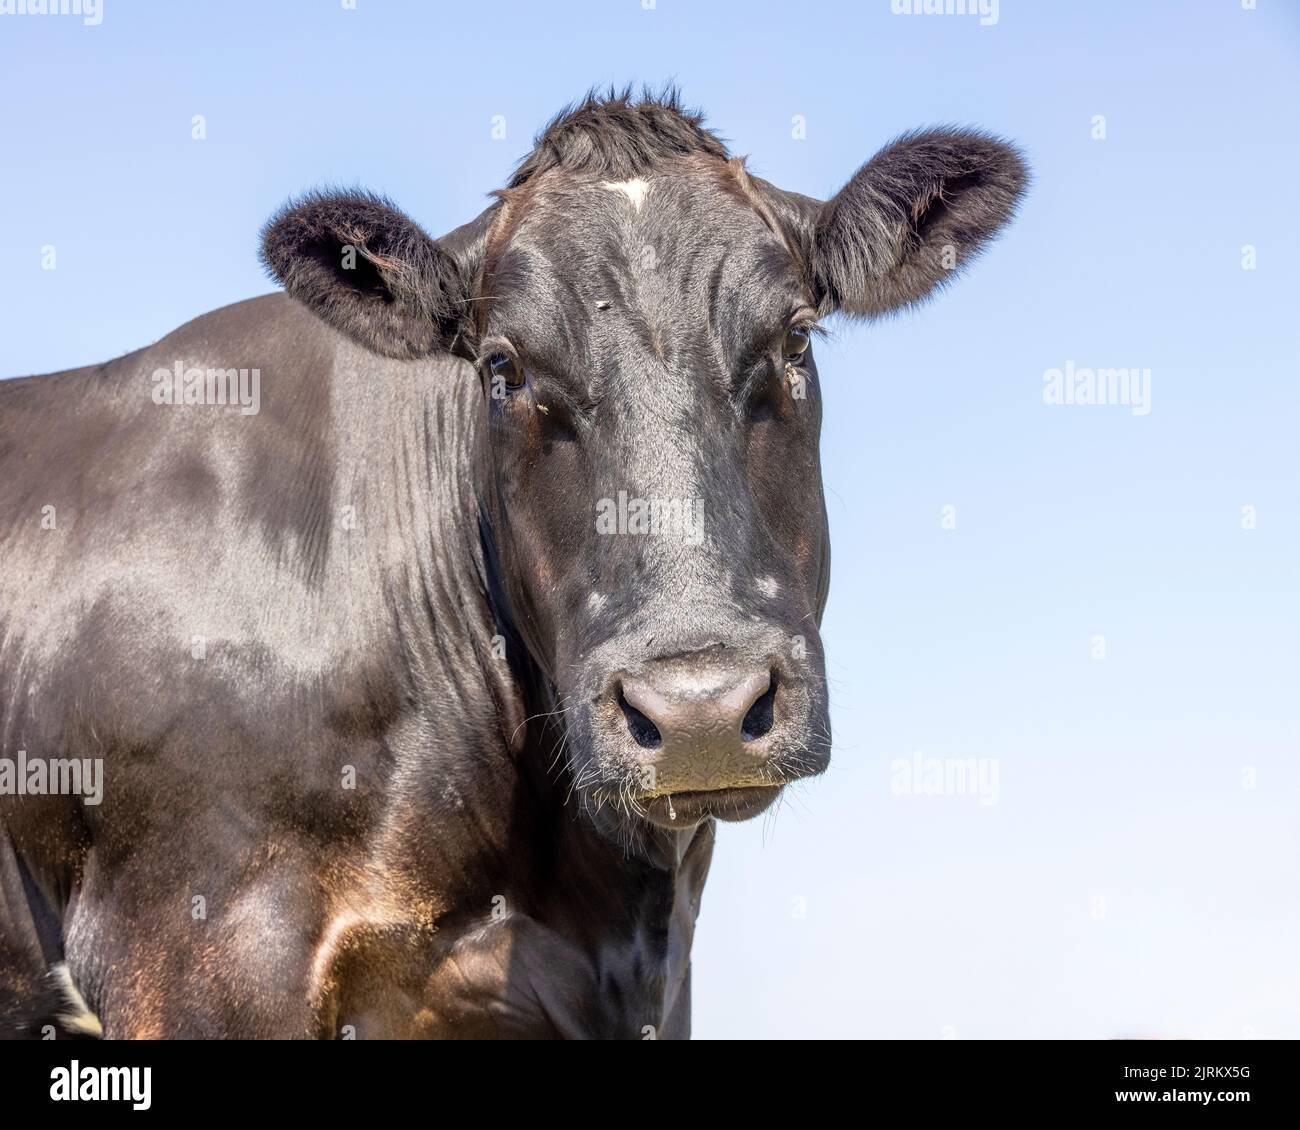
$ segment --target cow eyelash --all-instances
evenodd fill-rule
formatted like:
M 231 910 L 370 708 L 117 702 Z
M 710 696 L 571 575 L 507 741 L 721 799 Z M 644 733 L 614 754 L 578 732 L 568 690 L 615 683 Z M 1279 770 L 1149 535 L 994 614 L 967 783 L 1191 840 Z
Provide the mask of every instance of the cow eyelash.
M 799 310 L 791 317 L 782 331 L 759 348 L 750 353 L 740 365 L 740 370 L 744 375 L 734 388 L 733 397 L 737 403 L 743 403 L 749 399 L 754 389 L 771 371 L 772 357 L 776 357 L 778 370 L 800 369 L 807 355 L 808 347 L 803 348 L 796 357 L 787 356 L 784 347 L 790 334 L 797 331 L 807 336 L 809 347 L 813 338 L 825 336 L 826 332 L 815 320 L 815 314 L 810 310 Z
M 528 382 L 528 373 L 514 349 L 503 339 L 493 339 L 484 343 L 474 363 L 481 375 L 489 381 L 501 381 L 507 389 L 513 392 L 522 389 Z
M 505 379 L 506 394 L 512 395 L 530 388 L 535 408 L 545 415 L 566 420 L 574 427 L 580 427 L 596 409 L 597 401 L 574 395 L 572 391 L 548 377 L 547 371 L 531 364 L 527 365 L 505 339 L 493 339 L 485 342 L 473 363 L 486 380 L 491 381 L 504 374 L 494 369 L 493 362 L 498 358 L 507 358 L 517 372 L 517 384 Z M 558 418 L 553 415 L 556 409 L 560 414 Z
M 754 363 L 765 364 L 765 359 L 775 355 L 779 368 L 792 366 L 799 367 L 804 364 L 814 338 L 825 336 L 826 331 L 817 323 L 813 314 L 800 312 L 790 319 L 785 328 L 761 353 L 753 358 Z M 792 338 L 798 339 L 792 343 Z
M 793 323 L 784 332 L 780 349 L 782 362 L 786 364 L 801 364 L 811 345 L 813 336 L 820 331 L 820 327 L 809 321 L 800 320 Z

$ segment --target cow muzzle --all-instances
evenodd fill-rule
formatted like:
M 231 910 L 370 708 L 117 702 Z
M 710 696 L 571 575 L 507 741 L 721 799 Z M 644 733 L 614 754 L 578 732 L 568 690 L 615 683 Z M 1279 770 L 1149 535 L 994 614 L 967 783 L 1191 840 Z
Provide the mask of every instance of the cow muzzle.
M 619 766 L 631 805 L 654 824 L 680 828 L 712 816 L 727 820 L 744 820 L 768 808 L 788 782 L 822 771 L 830 758 L 824 706 L 819 712 L 805 683 L 776 657 L 748 661 L 722 648 L 709 650 L 650 662 L 616 673 L 593 705 L 603 745 Z

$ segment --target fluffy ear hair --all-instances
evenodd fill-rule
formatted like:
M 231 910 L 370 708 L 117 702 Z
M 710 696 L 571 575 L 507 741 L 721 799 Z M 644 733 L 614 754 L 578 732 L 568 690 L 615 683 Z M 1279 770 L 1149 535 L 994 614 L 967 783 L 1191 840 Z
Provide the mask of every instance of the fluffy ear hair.
M 465 298 L 461 276 L 453 259 L 412 220 L 381 198 L 365 192 L 312 193 L 288 204 L 263 227 L 261 260 L 287 292 L 335 328 L 374 352 L 400 359 L 422 357 L 447 348 L 455 333 Z
M 969 129 L 943 128 L 904 135 L 873 156 L 835 197 L 819 208 L 811 235 L 811 270 L 818 295 L 827 305 L 850 315 L 873 317 L 922 299 L 955 277 L 1012 217 L 1028 181 L 1027 167 L 1015 147 L 991 135 Z

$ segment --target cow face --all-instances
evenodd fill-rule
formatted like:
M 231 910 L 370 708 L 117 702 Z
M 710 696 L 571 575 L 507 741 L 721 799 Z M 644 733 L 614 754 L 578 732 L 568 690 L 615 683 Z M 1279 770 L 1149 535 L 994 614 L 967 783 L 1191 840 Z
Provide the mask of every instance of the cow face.
M 286 287 L 344 332 L 387 356 L 417 357 L 450 347 L 476 365 L 487 419 L 482 502 L 510 617 L 563 712 L 569 770 L 589 810 L 681 829 L 707 817 L 746 819 L 771 805 L 785 783 L 825 769 L 830 746 L 823 654 L 817 629 L 828 585 L 829 551 L 818 452 L 822 402 L 813 345 L 822 319 L 835 311 L 873 317 L 919 299 L 951 277 L 1011 215 L 1026 175 L 1013 149 L 979 133 L 944 131 L 907 136 L 869 161 L 828 203 L 778 191 L 712 145 L 673 146 L 653 160 L 606 159 L 541 161 L 474 224 L 438 242 L 380 200 L 360 195 L 313 197 L 283 212 L 267 229 L 265 258 Z M 339 269 L 347 246 L 360 256 L 361 268 Z
M 560 695 L 587 796 L 664 823 L 686 824 L 706 814 L 738 818 L 766 808 L 784 782 L 823 769 L 829 756 L 827 706 L 818 623 L 828 577 L 828 551 L 818 455 L 821 402 L 812 344 L 820 310 L 797 251 L 747 194 L 742 171 L 715 160 L 687 158 L 642 177 L 612 183 L 597 176 L 549 175 L 507 197 L 501 225 L 486 244 L 482 291 L 497 298 L 475 310 L 474 343 L 488 398 L 498 531 L 517 618 Z

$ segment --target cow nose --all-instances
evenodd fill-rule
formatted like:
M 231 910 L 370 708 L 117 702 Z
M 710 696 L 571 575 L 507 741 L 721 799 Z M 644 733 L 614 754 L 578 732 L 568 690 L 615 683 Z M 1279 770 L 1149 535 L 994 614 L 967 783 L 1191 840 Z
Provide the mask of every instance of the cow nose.
M 725 678 L 671 677 L 657 681 L 652 678 L 624 679 L 622 686 L 623 705 L 629 731 L 638 745 L 644 748 L 686 748 L 736 744 L 761 738 L 773 728 L 773 681 L 770 671 L 754 671 Z
M 623 676 L 619 690 L 619 703 L 639 762 L 656 770 L 646 786 L 649 793 L 722 788 L 769 782 L 762 768 L 771 755 L 771 743 L 763 741 L 774 728 L 777 685 L 772 669 L 695 668 L 668 663 L 653 664 L 635 676 Z

